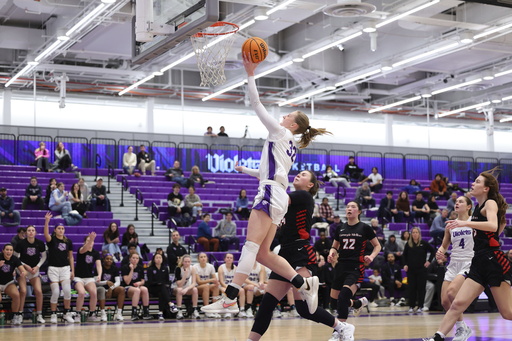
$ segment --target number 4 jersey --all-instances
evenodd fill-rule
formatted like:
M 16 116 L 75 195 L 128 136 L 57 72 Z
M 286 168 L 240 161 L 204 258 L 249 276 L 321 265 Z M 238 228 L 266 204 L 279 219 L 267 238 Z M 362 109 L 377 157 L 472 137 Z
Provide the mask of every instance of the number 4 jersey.
M 364 223 L 360 222 L 352 226 L 347 223 L 345 223 L 338 228 L 334 237 L 334 239 L 340 243 L 339 252 L 339 261 L 359 262 L 364 263 L 364 253 L 368 242 L 377 236 L 371 227 Z
M 473 247 L 474 249 L 473 229 L 466 227 L 460 227 L 450 230 L 452 247 L 451 260 L 463 261 L 467 261 L 472 259 L 474 254 Z

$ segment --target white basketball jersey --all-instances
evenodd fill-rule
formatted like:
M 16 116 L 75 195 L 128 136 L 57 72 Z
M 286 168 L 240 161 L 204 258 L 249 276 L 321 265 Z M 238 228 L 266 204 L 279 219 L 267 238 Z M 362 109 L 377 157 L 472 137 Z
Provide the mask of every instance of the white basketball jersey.
M 260 181 L 271 180 L 278 182 L 285 188 L 287 188 L 289 183 L 288 176 L 289 171 L 295 160 L 298 152 L 298 148 L 295 141 L 292 133 L 287 129 L 283 128 L 279 135 L 274 140 L 273 136 L 269 136 L 265 142 L 262 152 L 259 170 Z
M 474 254 L 473 248 L 474 246 L 473 233 L 473 229 L 466 227 L 460 227 L 450 230 L 451 236 L 452 250 L 451 259 L 459 261 L 467 261 L 472 259 Z
M 258 263 L 256 263 L 256 267 L 253 268 L 250 273 L 248 277 L 250 281 L 257 283 L 259 283 L 260 279 L 260 277 L 261 265 Z
M 230 270 L 228 270 L 225 264 L 222 264 L 219 268 L 219 274 L 221 269 L 223 270 L 225 284 L 230 284 L 233 280 L 235 274 L 236 266 L 233 265 L 233 268 Z
M 194 267 L 196 271 L 196 272 L 199 276 L 199 279 L 204 281 L 214 277 L 215 275 L 215 269 L 213 265 L 208 263 L 207 263 L 205 267 L 204 268 L 199 264 L 195 264 Z
M 191 271 L 187 274 L 189 274 L 187 278 L 186 277 L 185 285 L 184 283 L 183 287 L 187 287 L 191 285 L 192 283 L 192 271 Z M 181 274 L 183 278 L 183 268 L 180 268 Z

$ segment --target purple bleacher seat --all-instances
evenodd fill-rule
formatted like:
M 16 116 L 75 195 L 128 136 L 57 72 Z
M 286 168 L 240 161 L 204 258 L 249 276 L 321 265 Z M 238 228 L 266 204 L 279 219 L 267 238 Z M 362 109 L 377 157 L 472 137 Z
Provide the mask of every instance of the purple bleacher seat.
M 389 230 L 392 231 L 397 231 L 406 230 L 407 228 L 407 223 L 389 223 L 388 226 Z

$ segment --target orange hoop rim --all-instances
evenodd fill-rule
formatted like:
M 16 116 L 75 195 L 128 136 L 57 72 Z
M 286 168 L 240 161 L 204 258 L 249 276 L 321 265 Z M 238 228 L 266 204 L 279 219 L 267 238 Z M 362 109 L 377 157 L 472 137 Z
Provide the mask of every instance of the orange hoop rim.
M 230 31 L 226 32 L 215 33 L 205 32 L 199 32 L 193 35 L 191 36 L 195 38 L 197 37 L 212 36 L 219 36 L 231 34 L 235 33 L 239 30 L 239 26 L 233 23 L 221 21 L 215 23 L 208 27 L 232 26 L 234 28 Z

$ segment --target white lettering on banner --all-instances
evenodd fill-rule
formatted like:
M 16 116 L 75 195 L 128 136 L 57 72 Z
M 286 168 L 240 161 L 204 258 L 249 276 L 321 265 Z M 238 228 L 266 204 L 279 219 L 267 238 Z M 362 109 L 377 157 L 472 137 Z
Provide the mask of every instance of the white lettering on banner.
M 213 173 L 221 172 L 226 173 L 235 172 L 235 165 L 237 161 L 240 166 L 244 166 L 251 169 L 258 169 L 260 164 L 260 159 L 253 159 L 252 157 L 247 159 L 239 159 L 238 155 L 236 155 L 232 158 L 226 157 L 222 154 L 208 154 L 206 156 L 208 164 L 208 170 Z M 310 170 L 314 172 L 321 172 L 325 171 L 327 165 L 322 163 L 304 162 L 299 163 L 295 162 L 290 169 L 294 171 Z M 340 175 L 341 175 L 341 171 L 338 167 L 338 165 L 332 165 L 334 171 Z

